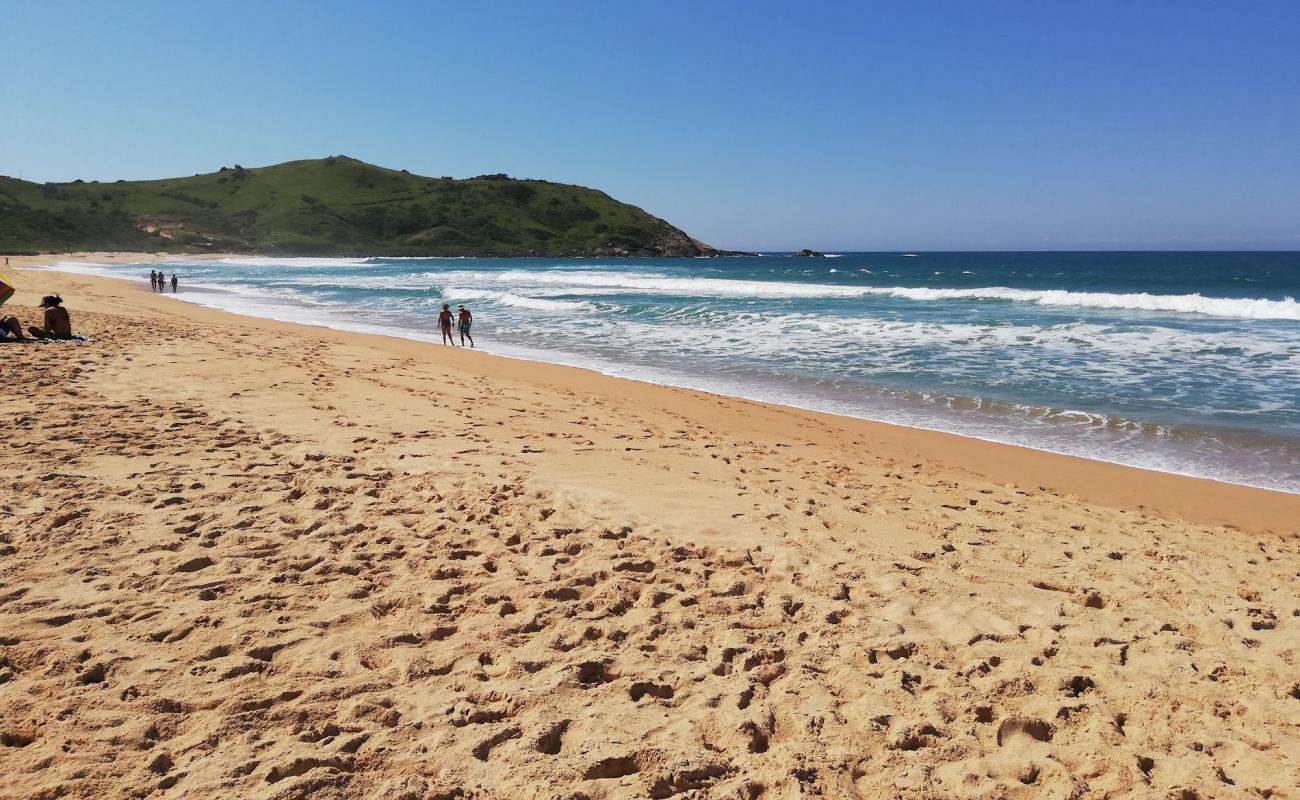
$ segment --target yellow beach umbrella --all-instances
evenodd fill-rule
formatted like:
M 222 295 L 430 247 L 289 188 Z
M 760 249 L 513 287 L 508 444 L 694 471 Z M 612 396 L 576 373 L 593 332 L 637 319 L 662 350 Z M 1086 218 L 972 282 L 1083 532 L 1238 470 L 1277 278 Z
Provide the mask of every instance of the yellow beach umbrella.
M 0 273 L 0 306 L 2 306 L 12 297 L 16 290 L 11 279 L 2 273 Z

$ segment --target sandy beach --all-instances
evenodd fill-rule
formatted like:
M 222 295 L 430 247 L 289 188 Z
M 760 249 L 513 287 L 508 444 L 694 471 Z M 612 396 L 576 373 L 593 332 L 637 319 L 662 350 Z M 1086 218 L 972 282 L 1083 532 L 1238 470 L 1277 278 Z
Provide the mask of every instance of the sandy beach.
M 87 344 L 0 345 L 4 422 L 0 546 L 0 797 L 499 798 L 1300 797 L 1300 497 L 660 386 L 422 343 L 241 317 L 152 294 L 141 284 L 21 268 L 52 259 L 12 258 L 20 290 L 3 311 L 34 324 L 40 295 L 59 292 Z

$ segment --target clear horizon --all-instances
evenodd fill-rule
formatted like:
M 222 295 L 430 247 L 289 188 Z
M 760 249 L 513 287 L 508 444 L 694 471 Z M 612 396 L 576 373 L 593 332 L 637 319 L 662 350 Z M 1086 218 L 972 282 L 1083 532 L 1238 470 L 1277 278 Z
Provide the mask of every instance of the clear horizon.
M 129 13 L 96 3 L 7 1 L 5 119 L 0 128 L 0 173 L 37 181 L 151 179 L 343 154 L 395 169 L 436 176 L 496 173 L 590 186 L 646 210 L 718 248 L 756 251 L 821 251 L 1300 250 L 1300 90 L 1300 7 L 1289 3 L 1099 3 L 1083 8 L 1030 3 L 1001 4 L 996 14 L 962 3 L 785 5 L 770 3 L 539 6 L 502 2 L 432 7 L 422 3 L 132 4 Z

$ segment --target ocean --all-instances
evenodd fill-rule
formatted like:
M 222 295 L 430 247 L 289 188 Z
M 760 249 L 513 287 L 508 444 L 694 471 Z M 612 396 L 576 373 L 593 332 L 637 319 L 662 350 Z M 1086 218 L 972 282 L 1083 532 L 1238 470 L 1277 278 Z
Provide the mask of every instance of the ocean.
M 509 356 L 584 367 L 620 376 L 969 436 L 1152 469 L 1300 493 L 1300 277 L 1300 253 L 953 253 L 841 253 L 824 259 L 779 254 L 711 259 L 616 259 L 174 258 L 160 268 L 180 276 L 179 300 L 273 319 L 437 341 L 436 312 L 443 302 L 471 308 L 478 349 Z M 62 264 L 60 269 L 146 281 L 153 264 Z

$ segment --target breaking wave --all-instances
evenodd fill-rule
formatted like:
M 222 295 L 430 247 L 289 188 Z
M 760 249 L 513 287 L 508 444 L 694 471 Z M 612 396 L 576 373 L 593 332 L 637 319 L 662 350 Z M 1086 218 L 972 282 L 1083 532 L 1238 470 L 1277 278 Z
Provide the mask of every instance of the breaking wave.
M 521 287 L 562 288 L 595 293 L 603 290 L 694 297 L 798 299 L 882 296 L 925 302 L 955 300 L 1019 302 L 1047 306 L 1103 308 L 1204 315 L 1240 319 L 1267 319 L 1300 321 L 1300 304 L 1292 296 L 1281 300 L 1207 297 L 1199 294 L 1169 295 L 1145 293 L 1112 293 L 1022 289 L 1002 287 L 948 288 L 859 286 L 792 282 L 697 278 L 671 278 L 642 273 L 609 273 L 550 270 L 532 271 L 512 270 L 497 272 L 464 272 L 424 273 L 421 278 L 468 283 L 506 283 Z
M 1199 294 L 1167 295 L 1136 293 L 1119 294 L 1060 290 L 1029 290 L 998 287 L 964 289 L 891 287 L 883 289 L 873 289 L 869 292 L 920 301 L 938 300 L 985 299 L 1024 302 L 1048 306 L 1067 306 L 1166 312 L 1246 319 L 1300 320 L 1300 303 L 1289 297 L 1282 300 L 1206 297 Z
M 447 287 L 444 292 L 445 297 L 460 300 L 484 300 L 507 306 L 537 311 L 558 312 L 591 311 L 596 309 L 593 304 L 583 301 L 556 300 L 520 295 L 508 292 Z
M 299 268 L 363 266 L 369 264 L 371 259 L 363 258 L 323 257 L 251 257 L 230 257 L 215 259 L 219 263 L 249 267 L 276 267 Z

